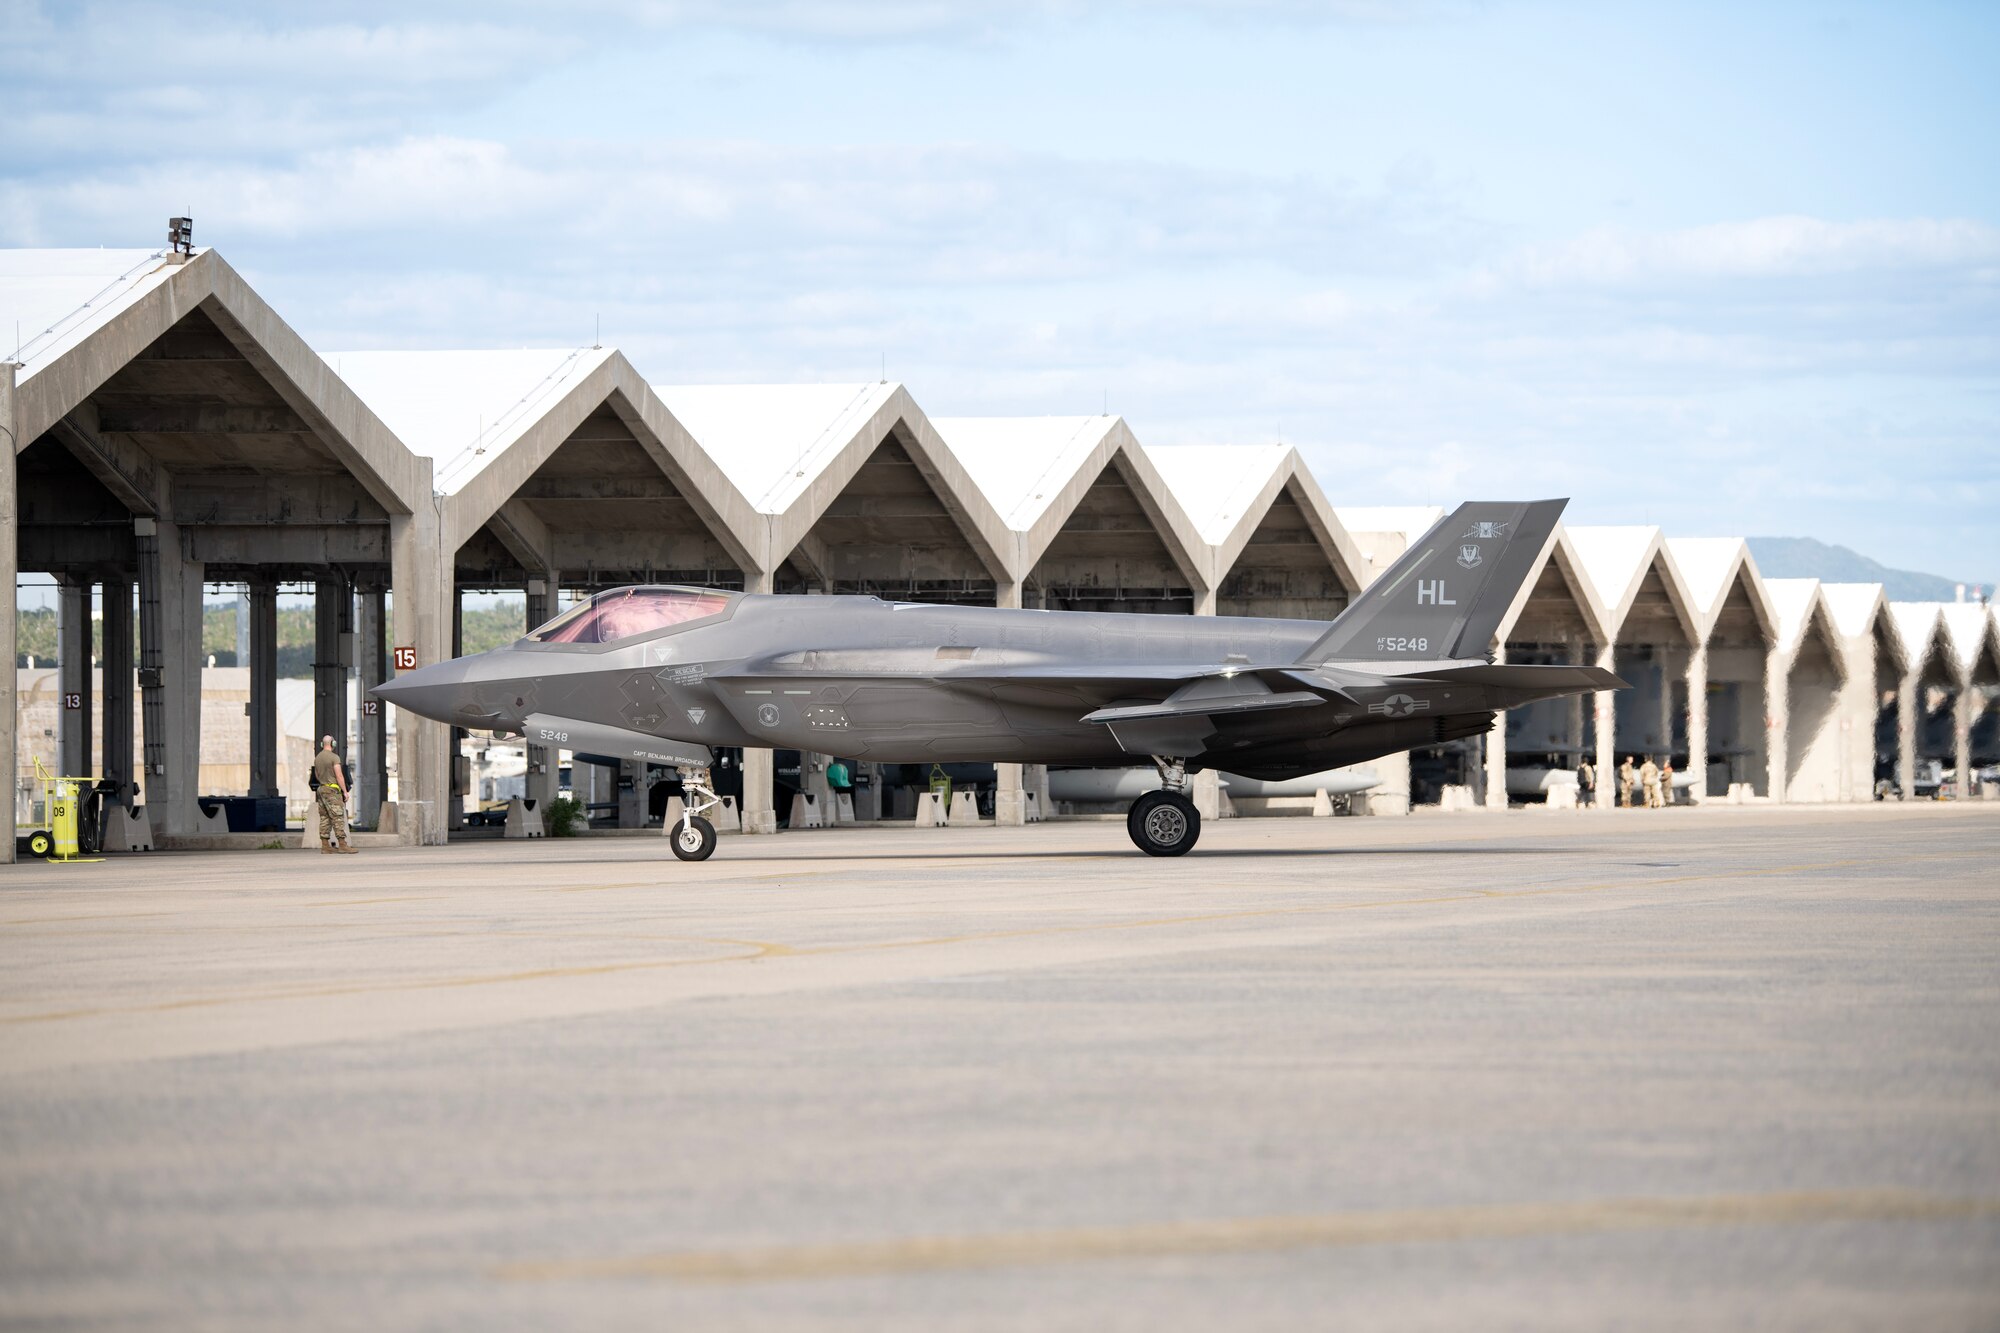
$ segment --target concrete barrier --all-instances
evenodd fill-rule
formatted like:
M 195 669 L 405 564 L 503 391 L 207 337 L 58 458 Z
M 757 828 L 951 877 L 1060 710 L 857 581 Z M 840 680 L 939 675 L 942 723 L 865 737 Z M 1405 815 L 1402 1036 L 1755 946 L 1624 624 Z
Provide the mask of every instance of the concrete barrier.
M 1313 793 L 1312 817 L 1323 818 L 1333 817 L 1336 812 L 1330 795 L 1325 788 L 1319 788 Z
M 975 791 L 968 789 L 954 791 L 947 820 L 948 824 L 953 827 L 977 827 L 981 822 L 978 811 Z
M 541 838 L 547 835 L 542 815 L 535 807 L 537 803 L 517 796 L 510 799 L 506 817 L 504 837 L 508 839 L 520 839 Z
M 948 816 L 941 794 L 929 791 L 917 791 L 914 800 L 914 825 L 919 828 L 942 827 L 946 825 Z
M 834 800 L 832 808 L 833 824 L 853 824 L 857 822 L 852 792 L 839 792 L 834 794 Z
M 790 813 L 789 828 L 793 831 L 823 827 L 821 813 L 817 800 L 813 794 L 801 792 L 794 795 Z
M 1461 785 L 1446 785 L 1441 790 L 1439 809 L 1445 812 L 1471 811 L 1482 808 L 1470 787 Z
M 155 846 L 149 819 L 145 807 L 130 810 L 114 805 L 108 812 L 102 851 L 111 852 L 153 851 Z
M 1578 788 L 1571 784 L 1558 784 L 1549 787 L 1546 793 L 1545 808 L 1552 810 L 1578 810 Z
M 403 846 L 442 846 L 448 843 L 448 832 L 439 810 L 433 803 L 425 801 L 390 802 L 384 801 L 378 818 L 376 833 L 396 835 Z M 317 827 L 309 813 L 306 835 L 314 846 L 317 841 Z
M 1035 790 L 1027 790 L 1022 793 L 1023 803 L 1023 823 L 1044 822 L 1047 813 L 1043 806 L 1040 792 Z

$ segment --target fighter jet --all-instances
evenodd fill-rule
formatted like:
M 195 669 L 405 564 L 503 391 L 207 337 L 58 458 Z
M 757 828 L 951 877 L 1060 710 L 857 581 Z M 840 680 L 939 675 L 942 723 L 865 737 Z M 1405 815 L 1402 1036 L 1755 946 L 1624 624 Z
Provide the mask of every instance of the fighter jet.
M 507 647 L 402 673 L 373 692 L 405 710 L 459 727 L 521 735 L 531 743 L 676 766 L 687 800 L 670 845 L 681 860 L 701 861 L 714 852 L 712 750 L 736 745 L 834 753 L 871 763 L 1020 762 L 1117 769 L 1150 758 L 1160 784 L 1131 803 L 1126 824 L 1133 843 L 1150 856 L 1180 856 L 1195 846 L 1201 828 L 1188 777 L 1206 768 L 1254 779 L 1283 779 L 1486 732 L 1498 710 L 1553 697 L 1626 687 L 1611 671 L 1586 666 L 1494 665 L 1487 646 L 1545 547 L 1566 501 L 1466 503 L 1430 529 L 1334 621 L 997 609 L 887 601 L 871 596 L 771 596 L 677 586 L 627 586 L 599 593 Z

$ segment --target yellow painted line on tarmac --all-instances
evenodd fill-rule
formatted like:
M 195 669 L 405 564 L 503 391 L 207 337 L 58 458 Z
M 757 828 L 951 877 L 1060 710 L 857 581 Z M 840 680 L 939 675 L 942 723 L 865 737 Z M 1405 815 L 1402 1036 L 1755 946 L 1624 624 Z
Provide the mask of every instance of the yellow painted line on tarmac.
M 494 974 L 392 981 L 369 985 L 284 989 L 244 994 L 195 997 L 157 1003 L 0 1016 L 0 1027 L 118 1014 L 155 1013 L 261 1001 L 335 997 L 412 990 L 464 987 L 613 974 L 784 957 L 818 957 L 1012 940 L 1372 910 L 1658 887 L 1723 879 L 1799 873 L 1892 861 L 1902 865 L 1932 857 L 1901 856 L 1893 858 L 1851 859 L 1750 870 L 1734 869 L 1646 880 L 1634 879 L 1520 890 L 1472 889 L 1454 894 L 1365 900 L 1358 902 L 1303 904 L 1067 925 L 1048 925 L 954 935 L 821 946 L 793 946 L 767 941 L 687 937 L 687 943 L 726 945 L 749 952 L 694 959 L 650 959 Z
M 323 900 L 293 904 L 277 904 L 306 907 L 340 907 L 381 904 L 385 903 L 442 900 L 453 896 L 445 894 L 428 894 L 426 895 L 410 895 L 360 899 Z
M 979 1234 L 933 1235 L 866 1241 L 665 1252 L 606 1259 L 576 1259 L 510 1264 L 495 1272 L 503 1280 L 523 1282 L 654 1279 L 692 1283 L 735 1284 L 918 1274 L 1116 1261 L 1400 1244 L 1451 1243 L 1667 1230 L 1850 1223 L 1965 1221 L 2000 1215 L 2000 1199 L 1937 1196 L 1898 1189 L 1805 1192 L 1521 1203 L 1275 1216 Z
M 333 997 L 415 990 L 468 987 L 550 979 L 589 976 L 756 960 L 769 955 L 769 951 L 790 952 L 781 946 L 732 941 L 750 952 L 700 958 L 662 959 L 538 969 L 505 973 L 411 980 L 368 985 L 285 988 L 246 994 L 202 996 L 145 1005 L 117 1006 L 36 1013 L 0 1017 L 0 1026 L 23 1025 L 80 1018 L 157 1013 L 222 1006 L 230 1004 Z

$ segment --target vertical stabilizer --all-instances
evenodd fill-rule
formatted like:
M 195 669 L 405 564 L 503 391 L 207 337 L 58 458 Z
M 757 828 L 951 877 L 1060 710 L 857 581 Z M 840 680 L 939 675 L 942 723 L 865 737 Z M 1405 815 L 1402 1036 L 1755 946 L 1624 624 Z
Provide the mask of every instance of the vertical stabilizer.
M 1333 622 L 1327 632 L 1301 657 L 1302 662 L 1393 660 L 1432 661 L 1485 657 L 1492 637 L 1551 536 L 1568 500 L 1531 502 L 1471 502 L 1460 506 L 1431 528 Z

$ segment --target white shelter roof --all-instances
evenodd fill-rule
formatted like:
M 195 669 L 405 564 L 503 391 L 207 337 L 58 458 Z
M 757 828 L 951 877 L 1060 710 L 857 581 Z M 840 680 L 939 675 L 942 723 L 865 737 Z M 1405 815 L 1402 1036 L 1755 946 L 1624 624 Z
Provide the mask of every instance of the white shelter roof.
M 1932 602 L 1890 602 L 1889 609 L 1907 653 L 1909 671 L 1920 671 L 1932 653 L 1934 641 L 1941 635 L 1947 654 L 1946 665 L 1956 671 L 1956 655 L 1952 650 L 1952 636 L 1942 614 L 1943 604 Z
M 1809 626 L 1815 609 L 1819 606 L 1820 580 L 1813 578 L 1764 580 L 1764 587 L 1777 615 L 1778 629 L 1777 645 L 1785 654 L 1797 651 Z
M 1941 603 L 1941 613 L 1949 629 L 1960 679 L 1969 679 L 1978 669 L 1982 652 L 1999 651 L 1993 648 L 1994 624 L 1990 610 L 1986 605 L 1977 602 Z
M 555 349 L 343 352 L 324 357 L 340 377 L 412 452 L 433 459 L 433 487 L 443 494 L 456 494 L 559 402 L 567 389 L 615 354 L 610 348 Z
M 1167 487 L 1195 525 L 1201 539 L 1213 546 L 1227 541 L 1274 473 L 1284 465 L 1292 447 L 1281 444 L 1261 445 L 1196 445 L 1144 447 Z
M 1886 604 L 1883 585 L 1876 583 L 1823 583 L 1821 593 L 1837 628 L 1844 637 L 1853 638 L 1868 632 Z
M 1667 545 L 1691 598 L 1704 617 L 1712 617 L 1725 595 L 1739 555 L 1747 557 L 1747 544 L 1740 538 L 1696 538 L 1674 537 L 1667 539 Z
M 23 382 L 57 359 L 147 293 L 166 281 L 182 266 L 165 252 L 127 249 L 0 249 L 0 338 L 6 343 L 0 352 L 23 364 L 16 377 Z
M 1028 531 L 1059 497 L 1068 481 L 1084 466 L 1119 420 L 1115 415 L 1081 416 L 931 418 L 933 427 L 1010 530 Z
M 1566 533 L 1584 574 L 1600 602 L 1614 622 L 1622 616 L 1629 595 L 1642 573 L 1660 530 L 1653 526 L 1566 526 Z
M 663 403 L 758 513 L 784 514 L 901 387 L 893 382 L 822 384 L 651 386 Z

